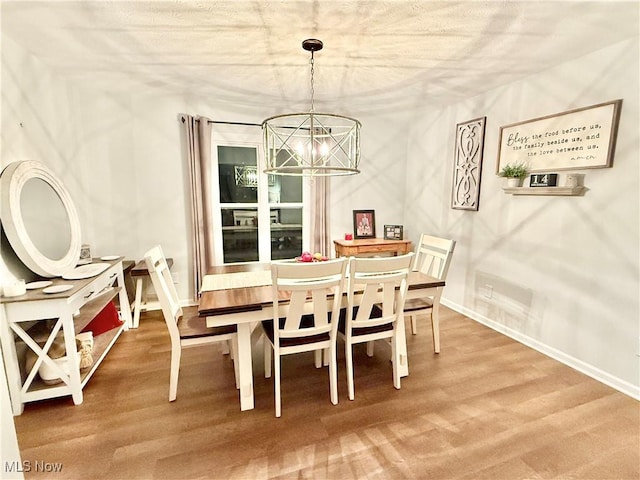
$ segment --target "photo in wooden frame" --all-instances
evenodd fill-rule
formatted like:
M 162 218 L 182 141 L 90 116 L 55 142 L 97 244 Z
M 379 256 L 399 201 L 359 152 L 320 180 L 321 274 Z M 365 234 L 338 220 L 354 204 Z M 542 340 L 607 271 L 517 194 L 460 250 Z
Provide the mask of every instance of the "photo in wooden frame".
M 457 124 L 456 128 L 455 151 L 451 204 L 451 208 L 457 209 L 477 211 L 479 207 L 480 183 L 481 179 L 485 129 L 486 117 L 481 117 L 466 122 Z
M 375 238 L 375 210 L 353 210 L 353 222 L 354 238 L 358 239 L 361 238 Z
M 384 239 L 391 240 L 403 240 L 403 225 L 384 225 Z
M 524 121 L 500 127 L 499 149 L 496 174 L 507 164 L 526 164 L 531 173 L 564 170 L 574 170 L 612 167 L 622 102 L 622 99 L 607 102 Z

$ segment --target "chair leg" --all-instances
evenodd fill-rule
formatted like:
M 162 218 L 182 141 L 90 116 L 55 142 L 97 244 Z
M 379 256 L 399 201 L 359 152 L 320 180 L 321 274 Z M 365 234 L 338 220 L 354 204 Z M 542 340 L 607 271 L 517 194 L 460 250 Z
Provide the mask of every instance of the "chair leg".
M 401 384 L 399 368 L 401 360 L 400 358 L 398 344 L 397 334 L 394 334 L 391 340 L 392 356 L 393 360 L 392 361 L 393 381 L 395 389 L 401 389 Z
M 224 342 L 223 341 L 222 349 L 222 353 L 223 355 L 227 355 L 230 354 L 231 350 L 230 345 L 230 341 L 228 340 Z
M 237 356 L 238 348 L 238 339 L 236 334 L 232 340 L 224 343 L 231 343 L 231 357 L 233 361 L 234 367 L 234 373 L 235 377 L 236 389 L 240 388 L 239 378 L 239 374 L 238 355 Z
M 265 335 L 263 346 L 264 366 L 265 378 L 270 378 L 272 373 L 272 345 Z
M 280 384 L 281 366 L 280 364 L 281 360 L 280 355 L 274 352 L 274 376 L 275 404 L 275 416 L 280 418 L 281 414 L 281 394 L 280 390 L 281 386 Z
M 366 353 L 368 357 L 373 357 L 374 355 L 374 348 L 375 342 L 373 341 L 369 341 L 366 345 Z
M 410 315 L 411 326 L 412 334 L 415 335 L 417 334 L 417 316 L 415 315 Z
M 175 401 L 177 396 L 177 389 L 179 373 L 181 354 L 181 345 L 172 345 L 170 378 L 169 399 L 170 402 Z
M 440 341 L 439 324 L 439 320 L 435 319 L 433 314 L 431 314 L 432 331 L 434 347 L 434 352 L 437 354 L 441 353 L 440 352 Z
M 323 364 L 324 366 L 328 366 L 330 362 L 329 360 L 330 354 L 330 349 L 328 348 L 323 350 Z
M 314 361 L 315 367 L 319 369 L 320 368 L 322 367 L 322 349 L 319 349 L 314 351 Z
M 345 341 L 345 349 L 346 371 L 348 386 L 348 394 L 349 400 L 354 400 L 354 372 L 352 352 L 352 345 Z
M 252 324 L 251 341 L 251 345 L 253 345 L 257 344 L 258 340 L 264 335 L 266 339 L 267 338 L 262 327 L 260 323 L 256 323 L 258 324 Z
M 328 355 L 330 357 L 329 362 L 330 389 L 331 404 L 336 405 L 338 402 L 337 375 L 337 347 L 335 343 L 329 348 L 329 352 L 327 356 L 327 348 L 324 352 L 325 359 Z

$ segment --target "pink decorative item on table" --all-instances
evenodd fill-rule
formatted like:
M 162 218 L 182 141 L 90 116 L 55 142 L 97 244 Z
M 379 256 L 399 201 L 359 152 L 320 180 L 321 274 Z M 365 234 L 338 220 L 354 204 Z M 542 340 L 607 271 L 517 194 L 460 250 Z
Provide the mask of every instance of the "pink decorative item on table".
M 295 258 L 295 261 L 305 263 L 314 262 L 327 261 L 328 257 L 323 255 L 320 253 L 311 254 L 310 252 L 303 252 L 300 256 Z
M 353 234 L 349 233 L 346 233 L 345 236 L 345 240 L 353 240 Z

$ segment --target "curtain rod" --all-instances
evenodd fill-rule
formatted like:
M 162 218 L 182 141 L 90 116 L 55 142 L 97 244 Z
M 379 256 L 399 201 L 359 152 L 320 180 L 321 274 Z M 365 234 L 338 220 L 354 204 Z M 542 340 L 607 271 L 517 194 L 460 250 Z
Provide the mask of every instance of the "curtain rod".
M 253 126 L 262 127 L 262 124 L 238 122 L 218 121 L 208 120 L 208 123 L 213 124 L 223 124 L 234 125 Z
M 208 123 L 213 124 L 221 124 L 234 125 L 251 126 L 262 127 L 262 124 L 248 123 L 238 122 L 218 121 L 208 120 Z M 309 130 L 309 128 L 294 127 L 285 126 L 281 128 L 292 129 L 296 129 Z M 200 119 L 196 119 L 197 122 Z
M 234 125 L 251 126 L 262 127 L 262 124 L 260 124 L 240 122 L 218 121 L 208 120 L 207 122 L 210 124 L 221 124 Z M 301 127 L 289 127 L 286 126 L 281 128 L 296 129 L 301 129 Z M 182 117 L 182 121 L 184 124 L 185 120 L 184 117 Z M 200 121 L 200 119 L 195 119 L 196 123 Z M 303 128 L 303 130 L 309 130 L 309 128 Z
M 208 123 L 213 124 L 223 124 L 234 125 L 253 126 L 262 127 L 262 124 L 238 122 L 218 121 L 208 120 Z M 181 119 L 184 124 L 186 118 L 182 115 Z M 198 122 L 201 120 L 197 117 L 194 121 Z

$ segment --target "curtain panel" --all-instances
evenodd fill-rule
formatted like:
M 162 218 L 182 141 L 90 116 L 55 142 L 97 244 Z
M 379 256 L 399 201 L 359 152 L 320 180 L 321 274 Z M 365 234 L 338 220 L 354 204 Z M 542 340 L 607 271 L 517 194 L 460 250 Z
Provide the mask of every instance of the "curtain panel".
M 328 177 L 322 176 L 312 177 L 310 181 L 310 193 L 311 203 L 309 211 L 310 213 L 310 231 L 311 243 L 310 247 L 312 253 L 319 252 L 329 257 L 331 256 L 331 241 L 328 229 L 329 221 L 329 211 L 328 207 L 329 203 L 330 181 Z
M 179 116 L 184 128 L 186 143 L 186 156 L 189 172 L 191 209 L 193 277 L 194 291 L 194 300 L 198 300 L 200 287 L 209 267 L 213 265 L 214 251 L 212 228 L 211 201 L 211 125 L 208 118 L 201 116 L 197 117 L 184 114 Z

